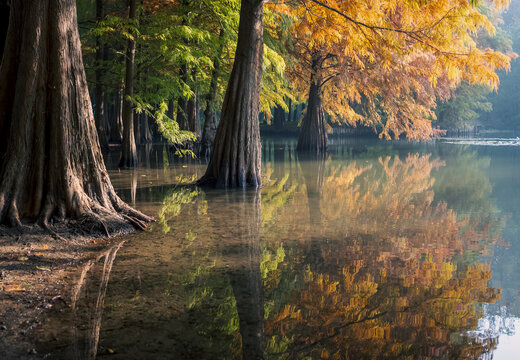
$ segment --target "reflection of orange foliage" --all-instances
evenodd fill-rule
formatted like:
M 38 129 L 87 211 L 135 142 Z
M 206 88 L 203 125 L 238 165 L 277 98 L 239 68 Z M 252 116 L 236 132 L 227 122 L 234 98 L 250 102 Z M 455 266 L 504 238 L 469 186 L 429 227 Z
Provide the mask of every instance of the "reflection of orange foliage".
M 305 284 L 301 290 L 292 293 L 291 303 L 266 322 L 266 332 L 272 336 L 293 339 L 294 346 L 291 351 L 297 358 L 305 354 L 317 359 L 328 353 L 327 358 L 382 358 L 398 356 L 413 346 L 415 355 L 420 355 L 426 358 L 450 355 L 456 346 L 451 337 L 455 332 L 475 328 L 479 315 L 475 301 L 488 302 L 496 300 L 500 293 L 487 287 L 487 282 L 490 278 L 490 269 L 488 264 L 477 264 L 459 269 L 451 263 L 436 264 L 429 261 L 400 261 L 367 263 L 360 269 L 358 261 L 347 259 L 343 268 L 336 272 L 324 274 L 307 272 Z M 460 347 L 471 347 L 461 342 Z
M 415 258 L 424 254 L 430 254 L 435 261 L 443 261 L 461 253 L 463 249 L 480 250 L 485 239 L 494 243 L 496 239 L 490 235 L 490 225 L 474 221 L 470 223 L 468 219 L 458 219 L 455 212 L 447 208 L 446 203 L 433 204 L 434 194 L 432 188 L 434 180 L 431 176 L 431 171 L 443 165 L 439 160 L 432 160 L 426 155 L 420 156 L 415 153 L 402 162 L 398 157 L 379 159 L 379 166 L 358 167 L 353 163 L 344 168 L 334 168 L 331 175 L 324 182 L 320 206 L 323 217 L 323 229 L 326 234 L 328 229 L 341 232 L 346 238 L 359 235 L 387 245 L 383 251 L 389 255 L 399 253 L 400 257 Z
M 290 251 L 279 271 L 269 274 L 278 278 L 276 283 L 265 279 L 266 286 L 279 285 L 282 272 L 299 284 L 289 291 L 283 303 L 266 320 L 266 333 L 270 335 L 273 343 L 290 344 L 283 354 L 289 358 L 384 358 L 441 358 L 453 356 L 463 359 L 474 359 L 497 344 L 491 340 L 485 344 L 470 343 L 461 333 L 475 327 L 480 316 L 478 302 L 493 302 L 499 298 L 501 291 L 487 287 L 491 274 L 489 264 L 454 264 L 454 255 L 470 250 L 481 250 L 497 239 L 491 235 L 491 223 L 460 217 L 444 203 L 434 204 L 432 170 L 443 165 L 439 160 L 431 160 L 429 156 L 411 155 L 402 162 L 398 157 L 379 159 L 379 163 L 357 166 L 355 161 L 346 166 L 331 166 L 320 190 L 319 206 L 321 226 Z M 293 206 L 284 211 L 302 211 Z M 267 288 L 266 295 L 274 290 Z

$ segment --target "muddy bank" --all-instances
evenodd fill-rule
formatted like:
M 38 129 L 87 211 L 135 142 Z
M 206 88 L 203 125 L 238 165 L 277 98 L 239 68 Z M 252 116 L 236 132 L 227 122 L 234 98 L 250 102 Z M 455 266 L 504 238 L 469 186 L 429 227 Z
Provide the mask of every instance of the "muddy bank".
M 70 285 L 71 280 L 85 263 L 98 257 L 109 247 L 122 241 L 122 237 L 102 238 L 91 238 L 83 236 L 76 236 L 71 234 L 53 235 L 35 231 L 30 234 L 15 235 L 6 228 L 0 227 L 0 359 L 42 359 L 44 355 L 37 352 L 38 332 L 42 327 L 47 313 L 70 307 L 73 294 Z

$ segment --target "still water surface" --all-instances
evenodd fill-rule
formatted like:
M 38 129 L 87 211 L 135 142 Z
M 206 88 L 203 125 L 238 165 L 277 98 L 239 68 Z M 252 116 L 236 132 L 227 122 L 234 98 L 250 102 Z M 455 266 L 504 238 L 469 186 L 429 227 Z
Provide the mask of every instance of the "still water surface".
M 141 161 L 145 165 L 136 171 L 110 171 L 114 185 L 123 199 L 159 220 L 149 231 L 129 236 L 124 241 L 85 265 L 70 283 L 73 299 L 71 308 L 51 313 L 40 335 L 40 350 L 47 358 L 90 359 L 516 359 L 520 351 L 520 189 L 520 147 L 440 142 L 425 144 L 343 140 L 332 141 L 327 156 L 297 156 L 294 140 L 270 140 L 263 143 L 263 172 L 266 184 L 260 191 L 217 191 L 184 186 L 203 174 L 205 165 L 193 160 L 180 163 L 158 147 L 145 149 Z

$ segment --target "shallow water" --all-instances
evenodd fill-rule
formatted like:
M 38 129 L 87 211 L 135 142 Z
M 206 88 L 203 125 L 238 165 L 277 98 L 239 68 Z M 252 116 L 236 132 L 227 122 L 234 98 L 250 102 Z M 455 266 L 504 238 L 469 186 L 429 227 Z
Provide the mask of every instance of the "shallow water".
M 205 165 L 195 160 L 178 161 L 159 148 L 148 148 L 140 157 L 146 167 L 135 171 L 110 171 L 115 188 L 126 201 L 158 219 L 150 231 L 127 237 L 119 244 L 85 265 L 70 284 L 74 298 L 70 308 L 51 312 L 39 335 L 39 352 L 48 358 L 173 359 L 300 359 L 304 358 L 355 359 L 514 359 L 520 350 L 520 260 L 520 192 L 518 188 L 520 147 L 489 147 L 439 142 L 420 144 L 334 139 L 326 157 L 298 156 L 294 151 L 296 140 L 267 139 L 263 145 L 263 173 L 266 184 L 260 191 L 216 191 L 184 186 L 203 174 Z M 117 163 L 116 152 L 107 158 L 109 164 Z

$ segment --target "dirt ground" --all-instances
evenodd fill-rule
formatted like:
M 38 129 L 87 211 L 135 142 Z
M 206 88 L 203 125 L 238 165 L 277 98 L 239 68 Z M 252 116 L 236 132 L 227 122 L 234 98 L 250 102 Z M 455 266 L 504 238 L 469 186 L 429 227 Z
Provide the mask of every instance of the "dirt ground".
M 69 234 L 62 235 L 48 234 L 36 229 L 25 234 L 14 234 L 8 229 L 0 226 L 0 359 L 4 360 L 17 359 L 42 359 L 43 355 L 37 353 L 35 345 L 37 341 L 35 334 L 45 318 L 45 313 L 53 309 L 70 306 L 70 288 L 67 284 L 79 267 L 86 261 L 95 257 L 98 253 L 112 244 L 121 240 L 121 236 L 108 239 L 104 238 L 91 238 Z

